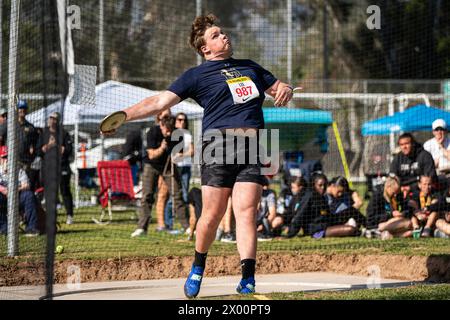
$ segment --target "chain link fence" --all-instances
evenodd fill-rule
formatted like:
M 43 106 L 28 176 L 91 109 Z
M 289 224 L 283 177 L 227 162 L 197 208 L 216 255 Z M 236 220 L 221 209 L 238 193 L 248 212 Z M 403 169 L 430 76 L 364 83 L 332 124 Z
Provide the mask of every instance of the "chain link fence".
M 422 104 L 444 110 L 449 109 L 450 47 L 450 5 L 448 1 L 321 1 L 211 0 L 165 1 L 126 0 L 4 1 L 0 2 L 1 15 L 0 62 L 1 107 L 7 110 L 7 135 L 2 142 L 8 149 L 8 160 L 15 159 L 14 176 L 20 184 L 20 167 L 27 175 L 38 222 L 42 224 L 39 236 L 34 236 L 26 229 L 31 220 L 24 211 L 23 191 L 1 198 L 2 222 L 17 220 L 17 226 L 10 226 L 17 236 L 0 236 L 0 298 L 40 298 L 53 293 L 51 284 L 91 280 L 76 272 L 85 261 L 103 261 L 110 259 L 180 256 L 191 256 L 195 245 L 176 218 L 172 224 L 169 190 L 172 186 L 159 183 L 147 237 L 130 237 L 137 227 L 141 205 L 143 183 L 142 160 L 147 152 L 147 136 L 156 119 L 150 118 L 125 124 L 112 138 L 99 135 L 99 124 L 104 117 L 164 90 L 186 70 L 203 62 L 187 44 L 192 21 L 198 14 L 214 13 L 233 42 L 234 58 L 252 59 L 271 72 L 279 79 L 303 90 L 296 92 L 288 108 L 279 111 L 273 110 L 273 99 L 267 98 L 264 104 L 267 128 L 280 130 L 280 171 L 271 178 L 271 186 L 278 199 L 277 208 L 282 207 L 293 176 L 321 171 L 329 178 L 344 176 L 364 201 L 358 210 L 364 216 L 373 188 L 373 179 L 388 174 L 400 131 L 394 131 L 381 135 L 364 135 L 362 129 L 367 122 Z M 387 245 L 377 240 L 367 241 L 354 237 L 334 242 L 328 239 L 312 242 L 307 236 L 288 240 L 278 238 L 259 246 L 262 252 L 339 251 L 348 248 L 382 248 Z M 172 114 L 186 116 L 195 148 L 201 136 L 202 109 L 192 100 L 187 100 L 172 109 Z M 127 185 L 130 197 L 123 197 L 125 190 L 109 191 L 100 170 L 109 170 L 107 165 L 121 160 L 129 164 L 118 185 Z M 55 131 L 55 143 L 63 155 L 46 162 L 44 149 L 51 135 L 52 118 L 63 124 L 63 130 Z M 200 187 L 200 166 L 194 162 L 190 169 L 190 181 L 185 192 Z M 219 241 L 212 248 L 212 255 L 235 255 L 235 247 Z M 432 137 L 430 121 L 428 130 L 413 132 L 421 144 Z M 32 137 L 20 126 L 22 111 L 36 135 Z M 233 219 L 229 218 L 220 228 L 227 232 L 233 231 Z M 55 195 L 50 202 L 44 193 L 50 190 Z M 108 199 L 122 197 L 124 201 L 110 203 Z M 26 102 L 26 108 L 18 107 L 18 100 Z M 25 152 L 30 156 L 25 164 L 22 157 Z M 274 112 L 283 112 L 273 119 L 269 120 Z M 367 11 L 372 4 L 375 11 Z M 17 31 L 17 42 L 12 38 Z

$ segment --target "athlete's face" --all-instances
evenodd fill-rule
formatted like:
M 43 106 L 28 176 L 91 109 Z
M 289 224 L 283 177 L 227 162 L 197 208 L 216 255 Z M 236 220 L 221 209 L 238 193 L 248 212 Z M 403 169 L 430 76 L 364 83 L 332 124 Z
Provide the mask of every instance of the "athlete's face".
M 210 60 L 218 57 L 227 58 L 232 55 L 232 47 L 231 42 L 227 35 L 217 26 L 212 26 L 206 30 L 204 35 L 205 45 L 201 49 L 206 59 Z

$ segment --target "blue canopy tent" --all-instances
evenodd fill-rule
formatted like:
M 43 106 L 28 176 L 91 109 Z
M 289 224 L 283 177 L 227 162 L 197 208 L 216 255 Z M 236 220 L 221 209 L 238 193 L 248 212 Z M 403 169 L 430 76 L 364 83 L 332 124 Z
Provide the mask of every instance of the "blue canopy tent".
M 402 132 L 425 131 L 432 131 L 432 123 L 437 119 L 444 119 L 446 123 L 450 123 L 450 112 L 430 106 L 419 104 L 402 111 L 404 112 L 395 112 L 393 116 L 387 116 L 364 123 L 361 130 L 363 136 L 376 135 L 374 136 L 391 135 L 389 146 L 380 144 L 376 145 L 376 149 L 372 150 L 373 156 L 377 156 L 381 159 L 385 159 L 386 152 L 393 152 L 395 148 L 394 135 Z M 369 189 L 380 187 L 378 184 L 372 184 L 372 179 L 378 175 L 377 171 L 382 171 L 387 172 L 389 165 L 385 162 L 378 162 L 377 165 L 368 166 L 367 173 Z
M 333 121 L 331 112 L 307 109 L 277 108 L 263 108 L 266 129 L 279 129 L 279 149 L 283 155 L 282 162 L 283 181 L 282 187 L 286 184 L 289 177 L 294 176 L 303 175 L 308 179 L 311 173 L 317 170 L 321 170 L 321 165 L 318 159 L 306 161 L 304 152 L 311 154 L 311 144 L 307 145 L 309 143 L 319 147 L 318 151 L 322 154 L 328 152 L 328 145 L 327 128 L 331 125 Z
M 420 104 L 409 108 L 402 112 L 397 112 L 391 116 L 387 116 L 364 123 L 362 127 L 362 136 L 375 135 L 386 135 L 394 133 L 417 131 L 432 131 L 431 125 L 434 120 L 439 119 L 444 119 L 446 123 L 450 123 L 450 112 L 422 104 Z
M 313 124 L 332 125 L 332 116 L 330 112 L 325 111 L 305 109 L 301 109 L 283 108 L 272 107 L 270 108 L 263 108 L 264 118 L 266 124 L 277 123 L 294 123 Z

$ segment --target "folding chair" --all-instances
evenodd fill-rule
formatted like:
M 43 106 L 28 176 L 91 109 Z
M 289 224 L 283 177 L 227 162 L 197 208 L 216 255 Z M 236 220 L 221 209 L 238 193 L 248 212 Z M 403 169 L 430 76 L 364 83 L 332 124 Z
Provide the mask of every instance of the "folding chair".
M 93 221 L 98 224 L 109 224 L 112 220 L 112 201 L 124 201 L 128 203 L 136 200 L 131 170 L 128 160 L 113 160 L 111 161 L 99 161 L 97 165 L 98 174 L 100 185 L 99 201 L 102 207 L 102 212 L 99 220 L 92 218 Z M 106 207 L 108 208 L 109 222 L 103 222 Z

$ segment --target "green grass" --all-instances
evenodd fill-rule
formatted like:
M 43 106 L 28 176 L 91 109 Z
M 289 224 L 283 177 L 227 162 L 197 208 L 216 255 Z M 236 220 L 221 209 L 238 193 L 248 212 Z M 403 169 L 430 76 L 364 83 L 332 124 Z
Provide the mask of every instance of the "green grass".
M 241 295 L 226 296 L 222 297 L 214 297 L 214 299 L 239 300 L 258 300 L 262 298 L 266 298 L 270 300 L 450 300 L 450 284 L 439 284 L 437 285 L 416 285 L 408 287 L 394 288 L 368 289 L 364 289 L 348 291 L 332 291 L 310 292 L 273 293 L 261 295 L 258 294 L 245 296 Z
M 177 236 L 155 231 L 156 225 L 152 223 L 147 237 L 139 238 L 129 238 L 136 227 L 136 222 L 133 211 L 117 211 L 113 213 L 113 222 L 108 225 L 98 225 L 92 222 L 91 218 L 100 216 L 100 207 L 77 209 L 75 215 L 75 223 L 71 225 L 65 225 L 65 215 L 60 212 L 58 219 L 61 227 L 57 234 L 56 244 L 64 246 L 64 253 L 55 255 L 57 260 L 72 259 L 91 259 L 160 256 L 191 256 L 194 249 L 194 241 L 186 241 L 186 236 L 182 235 Z M 276 239 L 271 242 L 258 242 L 258 252 L 313 254 L 392 254 L 428 256 L 433 255 L 450 255 L 449 239 L 396 239 L 385 241 L 355 237 L 356 238 L 329 238 L 317 240 L 307 237 L 296 237 L 291 239 Z M 19 252 L 20 256 L 24 258 L 42 256 L 45 251 L 46 237 L 26 238 L 21 234 Z M 227 243 L 215 242 L 209 252 L 209 256 L 237 254 L 236 245 Z M 6 237 L 0 237 L 0 257 L 6 256 L 7 248 Z

